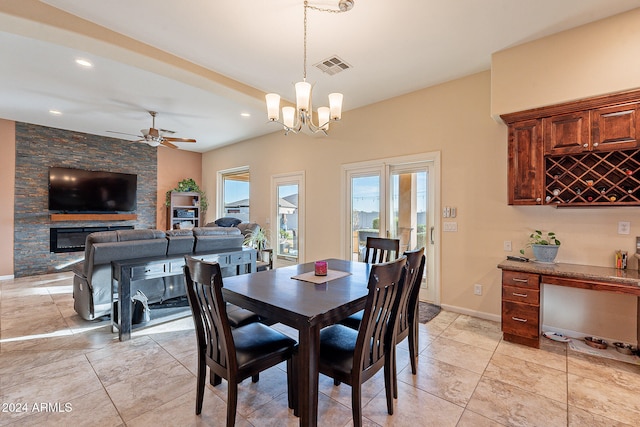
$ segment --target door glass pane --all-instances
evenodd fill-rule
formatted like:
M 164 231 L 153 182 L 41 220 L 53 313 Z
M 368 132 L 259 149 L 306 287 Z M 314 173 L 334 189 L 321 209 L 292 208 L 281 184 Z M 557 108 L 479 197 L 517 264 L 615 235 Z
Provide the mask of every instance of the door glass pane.
M 223 175 L 223 193 L 224 209 L 223 216 L 238 218 L 244 222 L 249 222 L 250 212 L 250 191 L 249 172 L 247 171 L 231 173 Z
M 426 170 L 403 171 L 392 171 L 390 177 L 390 212 L 389 219 L 390 223 L 388 228 L 390 237 L 400 239 L 400 252 L 426 247 L 428 208 L 428 174 Z
M 373 175 L 352 177 L 351 182 L 351 259 L 357 261 L 363 259 L 363 253 L 367 236 L 378 237 L 380 234 L 380 176 L 377 174 Z
M 278 206 L 278 222 L 279 220 L 277 255 L 297 261 L 298 255 L 298 184 L 286 184 L 277 186 Z

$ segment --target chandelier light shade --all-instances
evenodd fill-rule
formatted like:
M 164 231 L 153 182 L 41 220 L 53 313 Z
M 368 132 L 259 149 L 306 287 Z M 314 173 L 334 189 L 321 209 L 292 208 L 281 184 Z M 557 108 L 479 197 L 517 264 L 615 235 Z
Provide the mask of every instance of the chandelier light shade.
M 329 107 L 320 107 L 317 111 L 317 126 L 313 120 L 312 97 L 312 85 L 306 81 L 307 55 L 307 10 L 311 9 L 323 12 L 342 13 L 350 10 L 353 6 L 355 0 L 338 0 L 338 9 L 326 9 L 308 5 L 308 0 L 304 0 L 304 36 L 303 67 L 303 80 L 295 84 L 296 107 L 286 106 L 282 108 L 282 121 L 280 121 L 280 95 L 273 93 L 266 94 L 266 100 L 268 120 L 282 124 L 286 135 L 290 132 L 297 133 L 305 126 L 313 133 L 321 132 L 327 134 L 330 122 L 341 120 L 343 96 L 341 93 L 329 93 Z

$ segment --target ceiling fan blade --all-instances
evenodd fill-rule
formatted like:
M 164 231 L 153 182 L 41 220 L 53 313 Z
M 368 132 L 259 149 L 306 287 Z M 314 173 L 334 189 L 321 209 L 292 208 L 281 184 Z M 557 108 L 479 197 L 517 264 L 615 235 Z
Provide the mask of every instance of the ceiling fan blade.
M 137 135 L 126 133 L 120 132 L 107 130 L 106 132 L 111 133 L 125 135 L 131 136 L 139 138 L 140 136 L 141 135 Z
M 170 130 L 164 129 L 160 129 L 158 130 L 162 133 L 174 134 L 177 132 Z
M 195 139 L 187 138 L 181 138 L 167 137 L 163 137 L 163 140 L 167 141 L 180 142 L 184 142 L 195 143 L 196 141 Z
M 156 138 L 160 136 L 159 133 L 158 129 L 152 128 L 150 128 L 149 131 L 149 135 Z
M 165 140 L 167 139 L 165 139 L 159 144 L 172 148 L 176 149 L 179 147 L 169 142 Z

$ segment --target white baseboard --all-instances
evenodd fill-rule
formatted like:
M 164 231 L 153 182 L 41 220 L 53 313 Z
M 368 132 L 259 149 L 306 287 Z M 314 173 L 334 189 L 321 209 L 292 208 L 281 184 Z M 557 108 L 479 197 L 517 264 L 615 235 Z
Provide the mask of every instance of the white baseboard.
M 456 313 L 463 314 L 483 319 L 497 322 L 501 322 L 501 315 L 497 315 L 489 313 L 466 309 L 461 307 L 453 306 L 445 304 L 441 304 L 441 308 L 447 311 L 455 312 Z
M 6 280 L 10 280 L 14 279 L 14 275 L 6 275 L 4 276 L 0 276 L 0 281 Z

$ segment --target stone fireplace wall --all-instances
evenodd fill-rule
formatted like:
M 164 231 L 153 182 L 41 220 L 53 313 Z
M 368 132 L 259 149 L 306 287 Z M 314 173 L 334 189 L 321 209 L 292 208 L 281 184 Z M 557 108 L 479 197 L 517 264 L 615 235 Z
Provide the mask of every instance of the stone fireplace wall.
M 74 264 L 82 260 L 84 256 L 83 252 L 51 253 L 49 245 L 49 229 L 53 227 L 75 227 L 132 225 L 136 228 L 156 228 L 157 168 L 157 149 L 141 143 L 134 143 L 117 139 L 16 122 L 16 171 L 14 221 L 14 277 L 18 277 L 70 270 Z M 54 166 L 137 174 L 137 221 L 51 221 L 48 209 L 48 170 L 49 166 Z

